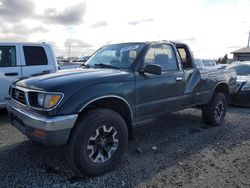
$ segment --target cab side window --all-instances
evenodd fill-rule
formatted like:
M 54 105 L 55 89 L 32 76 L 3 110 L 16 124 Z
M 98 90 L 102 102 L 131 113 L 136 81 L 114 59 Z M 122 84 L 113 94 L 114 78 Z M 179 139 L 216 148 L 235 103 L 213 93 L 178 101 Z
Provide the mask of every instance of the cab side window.
M 47 56 L 43 47 L 33 46 L 25 46 L 23 47 L 24 53 L 26 64 L 26 66 L 33 66 L 44 65 L 48 65 L 48 63 Z
M 156 64 L 161 66 L 162 67 L 162 71 L 169 71 L 176 70 L 178 69 L 176 57 L 174 53 L 173 49 L 170 45 L 164 44 L 157 44 L 152 46 L 151 46 L 145 57 L 144 62 L 144 64 Z
M 0 67 L 12 67 L 16 66 L 16 51 L 14 46 L 0 46 Z
M 188 53 L 186 48 L 182 47 L 178 47 L 177 49 L 182 62 L 182 65 L 183 69 L 190 69 L 192 68 L 192 64 L 190 55 Z

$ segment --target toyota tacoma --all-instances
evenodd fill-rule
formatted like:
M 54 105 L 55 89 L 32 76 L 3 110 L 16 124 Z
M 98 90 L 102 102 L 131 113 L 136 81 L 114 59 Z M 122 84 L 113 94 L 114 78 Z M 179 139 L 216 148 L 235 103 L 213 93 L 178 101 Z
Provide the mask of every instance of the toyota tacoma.
M 74 167 L 83 174 L 94 176 L 111 170 L 121 159 L 127 146 L 128 140 L 133 138 L 133 126 L 139 122 L 148 119 L 157 118 L 166 114 L 192 107 L 202 109 L 202 117 L 205 123 L 212 126 L 217 126 L 223 123 L 230 94 L 236 91 L 236 75 L 234 70 L 198 70 L 195 65 L 193 55 L 186 44 L 168 41 L 159 41 L 157 42 L 144 42 L 115 44 L 104 46 L 98 50 L 78 69 L 62 71 L 21 80 L 14 82 L 10 89 L 10 99 L 8 103 L 10 122 L 31 140 L 35 143 L 58 146 L 65 145 L 67 150 L 67 158 Z

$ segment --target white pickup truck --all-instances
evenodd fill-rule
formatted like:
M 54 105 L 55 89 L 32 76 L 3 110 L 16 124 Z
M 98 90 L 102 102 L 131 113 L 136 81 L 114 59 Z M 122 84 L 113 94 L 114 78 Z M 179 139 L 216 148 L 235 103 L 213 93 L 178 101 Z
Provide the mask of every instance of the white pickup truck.
M 9 86 L 14 80 L 22 78 L 27 77 L 35 76 L 41 74 L 54 72 L 58 70 L 58 67 L 55 55 L 51 45 L 44 43 L 0 43 L 0 108 L 5 108 L 6 104 L 6 100 L 5 99 L 8 95 Z

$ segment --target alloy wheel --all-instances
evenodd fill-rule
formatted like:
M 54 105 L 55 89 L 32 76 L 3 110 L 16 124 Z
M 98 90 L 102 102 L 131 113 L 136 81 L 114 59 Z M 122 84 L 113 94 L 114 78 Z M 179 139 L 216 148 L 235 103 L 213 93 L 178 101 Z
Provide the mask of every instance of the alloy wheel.
M 111 158 L 114 153 L 117 149 L 119 141 L 117 137 L 117 132 L 115 128 L 111 126 L 109 126 L 103 125 L 96 129 L 94 134 L 90 137 L 88 142 L 87 149 L 89 155 L 88 155 L 90 160 L 95 163 L 101 163 L 105 162 Z

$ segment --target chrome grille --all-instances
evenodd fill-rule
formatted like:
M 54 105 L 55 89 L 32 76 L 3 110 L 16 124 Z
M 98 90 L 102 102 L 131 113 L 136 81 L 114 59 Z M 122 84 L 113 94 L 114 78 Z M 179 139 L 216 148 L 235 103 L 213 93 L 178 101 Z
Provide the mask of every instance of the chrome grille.
M 25 95 L 24 91 L 18 90 L 20 89 L 12 88 L 11 94 L 11 98 L 12 98 L 17 101 L 21 103 L 26 105 L 26 102 Z

